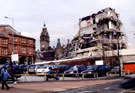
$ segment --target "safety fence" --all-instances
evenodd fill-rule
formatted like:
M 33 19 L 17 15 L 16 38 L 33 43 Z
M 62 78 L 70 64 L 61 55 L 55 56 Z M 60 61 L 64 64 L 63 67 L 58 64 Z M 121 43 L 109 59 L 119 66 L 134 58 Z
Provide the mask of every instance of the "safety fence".
M 18 81 L 24 82 L 35 81 L 47 81 L 52 78 L 54 78 L 56 80 L 64 80 L 62 81 L 67 80 L 77 80 L 75 79 L 84 80 L 92 77 L 85 77 L 88 75 L 89 76 L 90 75 L 94 78 L 96 79 L 99 78 L 99 74 L 96 72 L 92 72 L 94 73 L 68 73 L 54 74 L 50 74 L 44 73 L 44 74 L 40 76 L 35 74 L 31 74 L 25 73 L 26 74 L 21 74 L 21 78 L 18 78 Z M 119 76 L 120 71 L 119 73 L 119 71 L 109 71 L 111 72 L 107 72 L 105 76 L 108 77 L 114 77 Z M 130 74 L 128 73 L 129 74 L 124 74 L 124 71 L 121 71 L 121 75 L 121 76 L 128 75 Z M 20 76 L 20 74 L 16 74 L 15 76 Z M 129 70 L 128 71 L 129 73 Z M 76 78 L 73 78 L 74 77 Z

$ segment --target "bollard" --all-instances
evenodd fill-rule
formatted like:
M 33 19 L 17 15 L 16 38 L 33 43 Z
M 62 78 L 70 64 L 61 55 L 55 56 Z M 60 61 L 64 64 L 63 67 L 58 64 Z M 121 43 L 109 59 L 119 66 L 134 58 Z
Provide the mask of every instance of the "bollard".
M 98 73 L 94 72 L 96 73 L 93 73 L 95 79 L 96 78 L 98 77 Z
M 82 81 L 84 78 L 84 73 L 82 73 Z
M 115 76 L 117 76 L 117 71 L 115 71 Z
M 26 72 L 25 75 L 25 83 L 27 81 L 26 76 Z
M 106 74 L 107 78 L 109 76 L 109 72 L 107 72 Z
M 64 72 L 63 74 L 63 82 L 64 80 Z
M 47 79 L 46 73 L 44 73 L 44 81 L 48 80 Z
M 128 72 L 128 76 L 130 74 L 129 70 L 127 70 Z
M 98 73 L 96 73 L 96 78 L 98 78 Z

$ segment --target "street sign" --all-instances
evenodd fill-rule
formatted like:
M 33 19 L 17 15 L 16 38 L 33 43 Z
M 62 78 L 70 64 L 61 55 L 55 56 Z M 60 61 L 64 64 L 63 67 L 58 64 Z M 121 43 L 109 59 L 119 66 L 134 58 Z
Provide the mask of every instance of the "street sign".
M 12 54 L 11 57 L 12 62 L 17 61 L 18 61 L 18 54 Z
M 103 60 L 97 60 L 95 63 L 95 65 L 103 65 Z

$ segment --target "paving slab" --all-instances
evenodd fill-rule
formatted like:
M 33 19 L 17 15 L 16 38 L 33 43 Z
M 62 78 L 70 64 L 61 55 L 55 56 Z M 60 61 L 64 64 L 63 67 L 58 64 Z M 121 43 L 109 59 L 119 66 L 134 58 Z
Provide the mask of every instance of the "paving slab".
M 0 93 L 56 93 L 58 92 L 67 90 L 72 89 L 80 88 L 94 85 L 101 84 L 105 84 L 111 82 L 117 81 L 121 79 L 109 79 L 107 80 L 95 80 L 79 81 L 61 81 L 63 82 L 59 81 L 55 82 L 50 81 L 46 82 L 32 83 L 21 83 L 13 84 L 9 84 L 10 88 L 10 90 L 1 90 Z

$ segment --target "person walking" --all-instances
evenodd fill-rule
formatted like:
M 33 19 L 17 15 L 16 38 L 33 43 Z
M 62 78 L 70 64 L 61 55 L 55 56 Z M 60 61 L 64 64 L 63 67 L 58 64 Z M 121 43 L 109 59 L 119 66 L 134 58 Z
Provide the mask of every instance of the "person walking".
M 6 67 L 8 72 L 10 75 L 14 85 L 15 83 L 16 85 L 17 81 L 15 81 L 15 75 L 13 69 L 13 64 L 8 58 L 8 60 L 5 64 Z
M 74 65 L 73 70 L 74 68 L 74 75 L 75 73 L 74 77 L 75 75 L 78 79 L 79 77 L 78 73 L 78 69 L 77 65 Z
M 17 81 L 15 81 L 15 76 L 12 63 L 11 61 L 10 64 L 8 67 L 8 71 L 10 75 L 14 85 L 15 83 L 16 85 Z
M 4 65 L 1 71 L 2 79 L 2 85 L 1 89 L 3 90 L 4 88 L 4 84 L 6 87 L 8 91 L 9 89 L 9 85 L 8 87 L 7 81 L 9 77 L 11 78 L 10 74 L 8 72 L 6 67 Z

